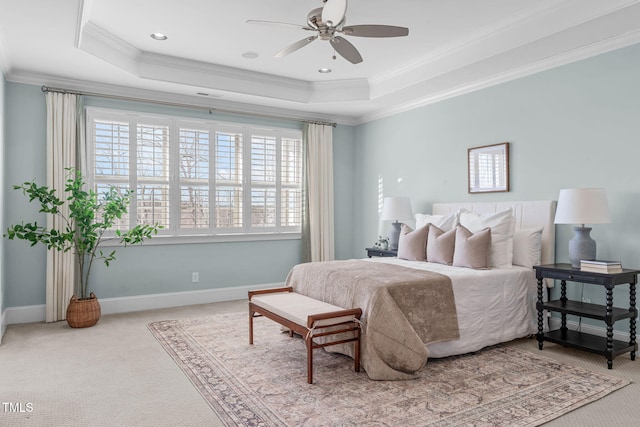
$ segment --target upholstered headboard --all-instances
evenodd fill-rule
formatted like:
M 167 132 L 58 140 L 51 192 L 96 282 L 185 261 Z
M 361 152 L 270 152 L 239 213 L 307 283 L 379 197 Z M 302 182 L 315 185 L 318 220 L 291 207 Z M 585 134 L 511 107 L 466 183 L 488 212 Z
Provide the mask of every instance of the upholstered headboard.
M 555 262 L 555 226 L 554 222 L 556 207 L 556 201 L 518 201 L 516 202 L 487 202 L 475 203 L 471 202 L 449 203 L 434 203 L 432 209 L 433 215 L 444 215 L 456 212 L 463 207 L 467 211 L 481 214 L 499 212 L 514 206 L 516 222 L 516 229 L 525 229 L 543 226 L 541 242 L 541 264 L 550 264 Z

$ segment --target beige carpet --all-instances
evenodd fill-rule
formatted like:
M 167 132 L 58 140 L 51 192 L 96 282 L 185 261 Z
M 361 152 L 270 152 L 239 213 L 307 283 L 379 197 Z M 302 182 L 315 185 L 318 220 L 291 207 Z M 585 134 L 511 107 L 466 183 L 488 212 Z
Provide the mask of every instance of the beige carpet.
M 352 359 L 318 350 L 315 355 L 314 385 L 306 384 L 305 360 L 306 356 L 303 342 L 280 332 L 280 327 L 266 318 L 255 321 L 255 345 L 248 345 L 248 321 L 246 313 L 229 313 L 186 320 L 153 322 L 148 327 L 184 372 L 224 423 L 228 425 L 267 426 L 327 425 L 456 426 L 537 426 L 598 399 L 628 384 L 627 380 L 562 363 L 534 353 L 506 346 L 488 349 L 472 355 L 430 361 L 417 380 L 408 381 L 378 382 L 369 380 L 365 373 L 354 373 Z

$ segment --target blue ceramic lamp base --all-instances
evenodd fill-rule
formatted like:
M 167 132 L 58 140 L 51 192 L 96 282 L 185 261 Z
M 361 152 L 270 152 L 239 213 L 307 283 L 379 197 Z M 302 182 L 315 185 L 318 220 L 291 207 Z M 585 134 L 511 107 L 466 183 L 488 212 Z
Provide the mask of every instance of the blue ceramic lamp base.
M 576 268 L 580 268 L 580 260 L 592 260 L 596 259 L 596 243 L 590 236 L 590 232 L 593 228 L 581 226 L 583 227 L 574 227 L 575 235 L 569 242 L 569 257 L 572 267 Z
M 389 249 L 392 250 L 397 250 L 402 223 L 396 222 L 391 223 L 392 227 L 391 232 L 389 239 Z

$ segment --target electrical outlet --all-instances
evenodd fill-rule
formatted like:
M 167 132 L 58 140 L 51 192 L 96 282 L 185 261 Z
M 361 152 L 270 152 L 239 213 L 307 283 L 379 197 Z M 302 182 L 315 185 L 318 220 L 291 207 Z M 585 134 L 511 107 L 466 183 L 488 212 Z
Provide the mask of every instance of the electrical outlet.
M 196 283 L 199 282 L 199 272 L 192 272 L 192 283 Z

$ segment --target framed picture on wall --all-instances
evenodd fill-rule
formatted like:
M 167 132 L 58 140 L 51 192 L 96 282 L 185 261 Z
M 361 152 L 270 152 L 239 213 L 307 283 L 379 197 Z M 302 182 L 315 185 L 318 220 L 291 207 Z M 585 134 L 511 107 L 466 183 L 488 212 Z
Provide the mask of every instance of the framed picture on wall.
M 509 142 L 503 143 L 470 148 L 468 150 L 468 193 L 474 193 L 501 192 L 509 192 Z

